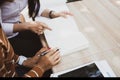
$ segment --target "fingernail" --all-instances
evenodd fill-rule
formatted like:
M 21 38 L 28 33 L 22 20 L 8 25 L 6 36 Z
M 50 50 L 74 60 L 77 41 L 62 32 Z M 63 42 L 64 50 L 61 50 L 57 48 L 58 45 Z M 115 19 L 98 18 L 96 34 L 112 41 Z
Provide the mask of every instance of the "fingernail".
M 48 47 L 48 50 L 52 48 Z

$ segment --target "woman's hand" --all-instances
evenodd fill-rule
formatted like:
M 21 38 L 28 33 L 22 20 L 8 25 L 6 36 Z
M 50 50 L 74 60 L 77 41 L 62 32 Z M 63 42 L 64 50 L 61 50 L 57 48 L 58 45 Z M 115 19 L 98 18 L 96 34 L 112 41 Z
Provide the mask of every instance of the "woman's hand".
M 51 14 L 52 19 L 53 18 L 62 17 L 67 18 L 68 14 L 70 16 L 73 16 L 73 14 L 67 11 L 58 12 L 54 12 L 54 10 Z
M 44 30 L 47 30 L 45 29 L 50 30 L 52 29 L 48 27 L 49 26 L 44 23 L 36 21 L 37 22 L 26 22 L 18 24 L 14 24 L 14 28 L 13 32 L 16 33 L 14 32 L 19 32 L 27 30 L 29 30 L 39 35 L 42 34 L 43 34 Z
M 40 58 L 38 55 L 39 55 L 44 51 L 49 50 L 47 48 L 43 48 L 39 50 L 34 57 L 30 58 L 28 58 L 28 59 L 24 61 L 22 65 L 26 67 L 33 68 L 38 62 Z
M 40 56 L 40 60 L 38 62 L 37 66 L 39 66 L 44 70 L 42 71 L 46 71 L 50 69 L 54 66 L 58 64 L 60 61 L 61 60 L 60 55 L 59 53 L 61 52 L 57 51 L 57 48 L 55 48 L 53 49 L 47 50 L 47 54 L 43 56 Z
M 49 30 L 53 30 L 47 26 L 49 25 L 44 24 L 46 23 L 38 22 L 32 22 L 28 25 L 31 25 L 28 27 L 28 31 L 29 30 L 39 35 L 42 34 L 43 34 L 44 30 L 47 30 L 45 29 Z
M 65 11 L 57 12 L 47 9 L 46 9 L 41 13 L 40 17 L 41 16 L 49 18 L 53 18 L 62 17 L 66 18 L 68 16 L 66 15 L 72 16 L 74 15 L 70 12 L 69 11 Z

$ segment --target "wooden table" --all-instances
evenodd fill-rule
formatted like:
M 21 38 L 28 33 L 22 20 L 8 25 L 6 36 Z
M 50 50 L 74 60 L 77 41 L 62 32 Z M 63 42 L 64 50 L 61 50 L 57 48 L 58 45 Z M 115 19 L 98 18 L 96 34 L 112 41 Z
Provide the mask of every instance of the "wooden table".
M 74 2 L 70 3 L 67 3 L 67 5 L 70 10 L 74 15 L 74 18 L 78 26 L 80 31 L 84 34 L 89 41 L 89 48 L 88 48 L 84 50 L 73 53 L 69 55 L 63 56 L 61 62 L 53 68 L 54 73 L 57 72 L 72 68 L 83 64 L 88 63 L 92 61 L 106 60 L 116 75 L 116 76 L 120 77 L 120 0 L 83 0 L 81 1 Z

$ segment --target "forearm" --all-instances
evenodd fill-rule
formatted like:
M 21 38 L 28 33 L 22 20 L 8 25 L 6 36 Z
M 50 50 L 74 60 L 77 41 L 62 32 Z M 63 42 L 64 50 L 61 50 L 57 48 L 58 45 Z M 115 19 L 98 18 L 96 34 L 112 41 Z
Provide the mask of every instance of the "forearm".
M 44 10 L 41 16 L 49 18 L 53 18 L 62 17 L 66 18 L 67 16 L 68 15 L 73 16 L 73 14 L 68 11 L 56 12 L 52 10 L 46 10 L 48 9 Z
M 29 23 L 27 22 L 25 23 L 15 24 L 14 23 L 13 29 L 13 33 L 18 32 L 19 32 L 23 31 L 28 30 L 28 29 L 30 25 L 26 24 L 27 23 Z
M 50 10 L 49 9 L 45 9 L 41 14 L 42 17 L 46 17 L 49 18 L 49 14 Z
M 41 16 L 49 18 L 53 18 L 58 17 L 57 13 L 54 11 L 47 9 L 45 9 L 41 14 Z M 52 11 L 52 12 L 51 13 L 51 11 Z

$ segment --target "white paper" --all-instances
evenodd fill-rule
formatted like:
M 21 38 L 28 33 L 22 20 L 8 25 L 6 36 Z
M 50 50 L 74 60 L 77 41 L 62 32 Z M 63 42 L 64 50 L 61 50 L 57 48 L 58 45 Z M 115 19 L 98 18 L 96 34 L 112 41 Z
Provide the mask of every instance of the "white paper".
M 61 55 L 65 55 L 69 53 L 70 53 L 84 49 L 88 47 L 88 41 L 85 37 L 79 30 L 77 26 L 72 18 L 72 17 L 65 18 L 59 17 L 60 18 L 53 19 L 45 22 L 48 26 L 52 28 L 52 31 L 46 30 L 45 29 L 45 33 L 44 31 L 47 42 L 49 46 L 49 47 L 54 48 L 54 47 L 58 47 L 60 50 Z
M 61 55 L 65 55 L 69 53 L 70 53 L 84 49 L 88 47 L 88 41 L 82 33 L 80 32 L 79 31 L 78 27 L 75 22 L 73 18 L 74 17 L 68 16 L 66 19 L 61 17 L 53 19 L 52 20 L 47 18 L 41 17 L 36 17 L 36 21 L 40 21 L 45 23 L 54 30 L 50 31 L 46 30 L 45 32 L 45 36 L 49 46 L 55 48 L 53 47 L 58 47 L 60 49 Z M 53 0 L 53 4 L 52 1 L 48 1 L 44 0 L 46 1 L 43 0 L 42 3 L 42 4 L 46 4 L 44 5 L 48 6 L 48 8 L 58 12 L 63 11 L 69 11 L 69 10 L 65 2 L 65 0 Z

